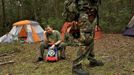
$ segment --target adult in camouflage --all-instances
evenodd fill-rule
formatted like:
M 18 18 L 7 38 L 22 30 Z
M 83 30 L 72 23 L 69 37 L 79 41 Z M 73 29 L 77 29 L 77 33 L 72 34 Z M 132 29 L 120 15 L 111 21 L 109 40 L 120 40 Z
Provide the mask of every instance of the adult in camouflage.
M 71 22 L 78 21 L 78 24 L 77 25 L 80 29 L 79 28 L 80 32 L 80 38 L 79 36 L 78 41 L 82 44 L 80 45 L 84 45 L 84 50 L 80 49 L 78 51 L 77 57 L 73 62 L 72 71 L 78 75 L 88 75 L 90 74 L 82 69 L 82 65 L 81 63 L 84 58 L 86 58 L 90 61 L 89 64 L 89 65 L 93 67 L 94 66 L 101 66 L 103 65 L 102 61 L 98 60 L 97 60 L 93 57 L 95 57 L 93 50 L 94 44 L 94 29 L 95 25 L 97 25 L 98 16 L 97 12 L 98 13 L 97 9 L 100 2 L 100 0 L 66 0 L 65 3 L 65 8 L 64 6 L 65 12 L 64 10 L 63 16 L 65 17 L 65 21 L 67 22 Z

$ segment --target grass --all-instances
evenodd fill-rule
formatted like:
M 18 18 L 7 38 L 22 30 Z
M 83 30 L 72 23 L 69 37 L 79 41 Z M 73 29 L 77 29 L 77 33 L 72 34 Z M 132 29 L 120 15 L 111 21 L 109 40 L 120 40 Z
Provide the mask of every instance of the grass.
M 12 54 L 13 55 L 10 54 L 7 56 L 0 57 L 0 60 L 2 60 L 10 55 L 12 56 L 8 58 L 10 58 L 10 60 L 14 60 L 15 62 L 14 64 L 10 64 L 2 66 L 0 66 L 0 75 L 4 75 L 10 73 L 14 75 L 75 75 L 71 73 L 72 61 L 75 59 L 77 51 L 78 48 L 74 47 L 67 47 L 66 51 L 67 57 L 67 59 L 65 60 L 61 60 L 57 62 L 52 63 L 48 62 L 44 62 L 36 64 L 32 62 L 35 61 L 37 57 L 37 51 L 39 47 L 39 43 L 35 43 L 37 44 L 0 44 L 0 52 L 3 53 L 12 50 L 19 51 L 19 52 Z M 96 58 L 103 61 L 105 64 L 104 66 L 91 68 L 87 65 L 89 64 L 87 60 L 84 60 L 82 64 L 83 64 L 83 68 L 87 71 L 90 72 L 91 75 L 134 75 L 134 73 L 132 70 L 134 67 L 134 46 L 133 41 L 134 43 L 134 39 L 130 37 L 125 37 L 121 35 L 117 34 L 105 34 L 101 40 L 99 40 L 95 41 L 95 50 Z
M 3 44 L 0 44 L 0 54 L 4 53 L 8 53 L 14 51 L 19 51 L 20 50 L 19 47 L 22 46 L 18 43 L 13 43 L 7 44 L 9 43 L 5 44 L 7 43 Z

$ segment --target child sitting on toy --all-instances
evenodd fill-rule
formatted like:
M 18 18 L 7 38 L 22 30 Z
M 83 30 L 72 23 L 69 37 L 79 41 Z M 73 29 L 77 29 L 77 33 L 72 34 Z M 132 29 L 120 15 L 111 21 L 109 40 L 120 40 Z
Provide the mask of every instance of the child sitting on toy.
M 48 49 L 48 46 L 50 48 L 54 48 L 55 46 L 59 48 L 57 49 L 60 50 L 60 59 L 65 59 L 65 44 L 62 42 L 60 32 L 56 30 L 54 30 L 52 26 L 48 25 L 45 29 L 44 36 L 45 36 L 45 40 L 41 42 L 40 46 L 39 55 L 37 62 L 42 61 L 44 58 L 43 59 L 44 55 L 44 49 Z

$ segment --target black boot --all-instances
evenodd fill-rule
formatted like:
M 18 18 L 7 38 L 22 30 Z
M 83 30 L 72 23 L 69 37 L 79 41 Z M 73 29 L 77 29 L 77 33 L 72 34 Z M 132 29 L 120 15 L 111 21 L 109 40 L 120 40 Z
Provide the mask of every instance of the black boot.
M 42 57 L 38 57 L 37 59 L 32 62 L 34 63 L 38 63 L 44 60 L 43 59 Z
M 90 74 L 82 69 L 82 65 L 80 64 L 72 67 L 72 72 L 73 72 L 78 75 L 88 75 Z
M 67 58 L 64 56 L 60 56 L 61 61 L 62 60 L 65 60 Z
M 65 52 L 65 48 L 62 48 L 62 50 L 60 50 L 60 58 L 61 60 L 65 60 L 66 58 Z
M 38 62 L 43 61 L 43 58 L 41 57 L 37 57 L 39 58 L 35 61 Z
M 99 66 L 103 66 L 104 64 L 102 61 L 98 60 L 93 60 L 92 62 L 91 60 L 89 66 L 92 67 Z

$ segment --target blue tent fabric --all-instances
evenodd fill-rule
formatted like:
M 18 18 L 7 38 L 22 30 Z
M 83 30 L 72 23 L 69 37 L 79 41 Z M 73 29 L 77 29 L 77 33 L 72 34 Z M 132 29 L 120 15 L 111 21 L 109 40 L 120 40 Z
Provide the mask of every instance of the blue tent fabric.
M 128 36 L 133 36 L 134 38 L 134 16 L 133 16 L 126 27 L 126 28 L 123 33 L 123 35 Z
M 128 36 L 134 36 L 134 27 L 126 29 L 123 33 L 123 35 Z

